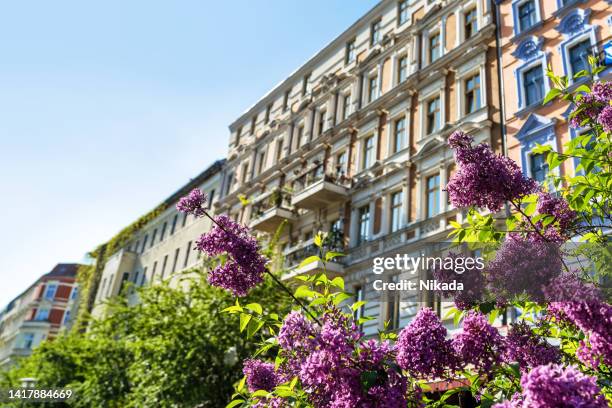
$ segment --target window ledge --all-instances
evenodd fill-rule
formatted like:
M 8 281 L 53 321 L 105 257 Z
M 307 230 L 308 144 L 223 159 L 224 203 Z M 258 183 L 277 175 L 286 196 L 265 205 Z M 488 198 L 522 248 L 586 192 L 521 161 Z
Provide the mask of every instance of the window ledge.
M 522 118 L 528 114 L 533 112 L 541 107 L 548 106 L 549 106 L 551 102 L 544 104 L 542 103 L 544 99 L 542 99 L 530 105 L 524 107 L 515 112 L 515 116 Z
M 533 25 L 527 29 L 513 36 L 510 41 L 514 43 L 518 43 L 519 42 L 523 39 L 530 34 L 531 34 L 539 28 L 543 26 L 543 22 L 544 21 L 540 20 Z

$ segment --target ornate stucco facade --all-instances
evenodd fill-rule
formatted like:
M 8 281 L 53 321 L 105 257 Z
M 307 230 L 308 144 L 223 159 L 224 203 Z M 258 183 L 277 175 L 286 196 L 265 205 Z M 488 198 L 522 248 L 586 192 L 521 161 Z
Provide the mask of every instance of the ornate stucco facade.
M 499 126 L 499 92 L 496 59 L 494 12 L 487 0 L 457 1 L 382 1 L 343 33 L 272 90 L 231 124 L 228 157 L 218 209 L 262 233 L 273 233 L 283 220 L 287 222 L 280 240 L 288 276 L 307 270 L 296 270 L 300 260 L 313 253 L 313 236 L 320 230 L 334 233 L 332 246 L 348 255 L 327 267 L 329 271 L 344 276 L 348 290 L 371 301 L 362 313 L 377 318 L 364 324 L 365 334 L 372 334 L 390 320 L 392 328 L 406 325 L 422 301 L 442 312 L 437 299 L 415 299 L 411 302 L 379 302 L 379 294 L 369 291 L 373 257 L 399 253 L 418 254 L 425 242 L 444 241 L 454 220 L 461 222 L 463 214 L 449 205 L 444 187 L 453 169 L 453 154 L 446 144 L 447 137 L 456 129 L 461 129 L 501 151 L 501 132 Z M 312 270 L 321 267 L 312 263 L 304 269 Z

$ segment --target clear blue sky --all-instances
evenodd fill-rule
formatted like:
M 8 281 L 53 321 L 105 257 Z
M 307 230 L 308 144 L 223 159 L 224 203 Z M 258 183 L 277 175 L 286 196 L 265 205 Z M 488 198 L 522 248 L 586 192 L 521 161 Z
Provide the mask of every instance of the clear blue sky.
M 238 0 L 230 2 L 180 1 L 52 1 L 6 1 L 0 5 L 0 308 L 58 262 L 81 262 L 84 253 L 112 236 L 115 232 L 158 203 L 216 159 L 225 156 L 228 124 L 269 90 L 372 7 L 376 0 Z

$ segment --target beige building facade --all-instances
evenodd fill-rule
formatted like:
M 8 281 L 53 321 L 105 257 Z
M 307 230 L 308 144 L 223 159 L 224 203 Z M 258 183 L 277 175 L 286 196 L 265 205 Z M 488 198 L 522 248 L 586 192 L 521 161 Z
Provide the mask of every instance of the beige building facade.
M 381 2 L 261 99 L 231 124 L 228 157 L 218 209 L 263 234 L 274 232 L 282 222 L 287 222 L 280 239 L 288 277 L 322 267 L 313 263 L 298 271 L 299 262 L 315 252 L 312 239 L 318 230 L 330 233 L 329 247 L 344 252 L 346 256 L 327 266 L 329 272 L 343 276 L 348 290 L 356 293 L 356 299 L 369 299 L 367 309 L 358 312 L 375 318 L 364 325 L 365 334 L 373 334 L 388 322 L 392 329 L 406 325 L 421 305 L 427 304 L 442 312 L 439 300 L 415 297 L 411 301 L 381 302 L 380 294 L 371 291 L 373 257 L 405 253 L 418 256 L 428 242 L 446 240 L 451 221 L 462 221 L 463 214 L 448 203 L 445 186 L 453 169 L 453 155 L 445 141 L 455 129 L 461 129 L 501 151 L 501 132 L 499 126 L 499 91 L 496 58 L 494 12 L 489 1 L 477 0 L 446 1 L 408 1 L 386 0 Z

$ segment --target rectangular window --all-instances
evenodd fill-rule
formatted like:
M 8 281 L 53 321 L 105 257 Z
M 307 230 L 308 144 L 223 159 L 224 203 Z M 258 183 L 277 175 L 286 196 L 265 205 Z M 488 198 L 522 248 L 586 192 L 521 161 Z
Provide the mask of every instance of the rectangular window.
M 148 239 L 148 235 L 145 235 L 142 245 L 141 250 L 140 252 L 143 253 L 146 247 L 146 246 Z
M 468 39 L 474 36 L 478 30 L 477 23 L 477 10 L 474 8 L 464 14 L 464 22 L 465 38 Z
M 526 30 L 532 27 L 536 22 L 536 17 L 535 0 L 529 0 L 518 6 L 519 22 L 519 27 L 521 32 Z
M 164 222 L 164 223 L 161 230 L 160 238 L 160 242 L 162 242 L 164 240 L 165 234 L 167 227 L 167 222 Z
M 360 225 L 359 233 L 359 243 L 364 242 L 368 240 L 369 235 L 370 215 L 369 206 L 364 206 L 359 209 L 359 227 Z
M 429 62 L 432 63 L 437 60 L 440 56 L 440 33 L 436 33 L 431 35 L 429 39 Z
M 269 123 L 272 109 L 273 108 L 273 104 L 271 103 L 267 105 L 264 119 L 264 123 L 267 124 Z
M 366 169 L 370 167 L 374 164 L 375 159 L 374 138 L 375 137 L 371 136 L 366 138 L 364 142 L 363 168 Z
M 78 295 L 78 287 L 76 286 L 74 287 L 73 287 L 70 298 L 75 300 Z
M 67 325 L 70 320 L 70 310 L 66 310 L 64 314 L 63 323 L 63 325 Z
M 364 294 L 364 290 L 362 286 L 357 286 L 355 289 L 355 294 L 354 299 L 355 303 L 364 301 L 365 299 Z M 363 317 L 364 317 L 364 309 L 365 305 L 361 304 L 354 312 L 354 319 L 357 324 L 359 320 Z
M 124 274 L 123 272 L 122 278 L 120 284 L 119 291 L 120 295 L 123 291 L 125 283 L 128 282 L 129 278 L 129 273 L 125 272 Z
M 259 153 L 258 163 L 259 164 L 258 169 L 258 174 L 260 174 L 264 171 L 265 165 L 265 151 Z
M 428 135 L 433 133 L 440 129 L 440 98 L 436 97 L 427 103 L 427 119 L 426 121 L 427 127 L 426 127 Z
M 215 191 L 216 190 L 212 189 L 209 194 L 208 199 L 208 209 L 212 209 L 213 203 L 214 203 L 215 195 Z
M 283 139 L 279 139 L 278 141 L 277 139 L 276 152 L 276 160 L 278 163 L 282 157 L 283 143 Z
M 390 293 L 387 305 L 387 321 L 388 323 L 387 330 L 394 330 L 399 328 L 400 312 L 399 308 L 400 302 L 399 295 L 396 293 Z
M 546 161 L 546 154 L 532 154 L 530 157 L 530 165 L 531 177 L 540 183 L 545 181 L 548 171 L 548 165 Z
M 355 59 L 356 42 L 355 39 L 354 39 L 346 43 L 345 60 L 345 62 L 347 65 L 353 62 Z
M 381 39 L 381 20 L 379 19 L 371 24 L 370 33 L 370 44 L 373 45 L 377 44 Z
M 186 268 L 188 265 L 190 253 L 191 251 L 192 241 L 189 241 L 187 245 L 186 250 L 185 256 L 184 263 L 183 267 Z
M 251 121 L 251 126 L 250 131 L 251 135 L 254 135 L 255 133 L 256 128 L 257 116 L 254 116 Z
M 170 234 L 171 235 L 173 235 L 175 233 L 176 227 L 178 220 L 178 214 L 175 214 L 173 218 Z
M 311 73 L 307 74 L 303 77 L 302 86 L 302 92 L 301 90 L 302 96 L 305 96 L 307 94 L 308 90 L 308 84 L 310 79 Z
M 234 175 L 233 173 L 229 173 L 227 177 L 227 183 L 225 189 L 226 190 L 225 193 L 226 195 L 229 194 L 232 188 L 232 186 L 234 182 Z M 185 221 L 184 220 L 183 223 L 183 227 L 185 223 Z
M 438 214 L 440 210 L 440 175 L 435 175 L 427 178 L 427 212 L 426 217 L 429 218 L 434 216 Z
M 174 273 L 176 270 L 178 262 L 178 260 L 180 252 L 180 248 L 177 248 L 175 251 L 175 255 L 174 257 L 172 269 L 171 273 Z
M 318 133 L 318 135 L 321 135 L 325 130 L 326 115 L 326 111 L 325 110 L 321 110 L 319 114 Z
M 408 60 L 407 56 L 403 56 L 399 58 L 398 63 L 398 83 L 402 83 L 403 82 L 407 79 L 408 69 Z
M 236 138 L 236 143 L 237 147 L 239 145 L 242 133 L 242 127 L 240 127 L 237 129 Z
M 286 90 L 288 91 L 285 91 L 283 99 L 283 111 L 286 111 L 289 107 L 290 90 Z
M 569 55 L 571 71 L 571 75 L 572 77 L 578 73 L 589 69 L 588 57 L 591 53 L 591 43 L 589 38 L 569 48 Z
M 408 8 L 409 4 L 408 0 L 400 0 L 398 4 L 398 25 L 402 25 L 408 21 Z
M 44 296 L 45 299 L 49 300 L 53 300 L 55 296 L 57 289 L 57 285 L 55 284 L 51 284 L 47 285 Z
M 302 125 L 300 125 L 297 130 L 297 148 L 299 149 L 302 143 L 302 140 L 304 132 L 304 126 Z
M 403 192 L 399 191 L 391 194 L 391 232 L 398 231 L 401 227 L 402 219 L 401 221 L 402 214 L 402 210 Z
M 49 317 L 49 309 L 44 308 L 38 310 L 36 315 L 35 320 L 40 321 L 47 321 Z
M 344 151 L 337 155 L 336 163 L 337 173 L 340 176 L 345 176 L 347 173 L 347 153 L 348 152 Z
M 543 70 L 541 64 L 524 72 L 523 76 L 524 82 L 524 91 L 526 103 L 526 107 L 540 102 L 544 97 L 544 85 Z
M 154 246 L 157 234 L 157 230 L 156 228 L 153 232 L 152 237 L 150 244 L 150 248 Z
M 242 183 L 246 183 L 248 174 L 248 163 L 244 163 L 242 167 L 241 177 L 241 181 Z
M 478 73 L 465 81 L 465 104 L 466 114 L 469 114 L 478 110 L 481 106 L 480 77 Z
M 25 333 L 23 337 L 23 348 L 27 349 L 31 349 L 33 345 L 34 341 L 34 334 L 32 333 Z
M 369 78 L 368 87 L 368 102 L 372 102 L 373 101 L 377 98 L 378 94 L 378 77 L 375 75 Z
M 405 117 L 395 120 L 394 131 L 394 135 L 393 154 L 403 149 L 406 145 L 406 122 Z
M 157 261 L 155 261 L 153 265 L 151 277 L 151 284 L 152 282 L 153 284 L 156 273 L 157 265 Z
M 160 280 L 163 280 L 165 275 L 165 272 L 167 264 L 168 259 L 168 255 L 165 255 L 163 260 L 161 273 L 160 278 Z
M 344 121 L 345 120 L 347 119 L 350 113 L 351 96 L 350 92 L 349 94 L 345 94 L 343 98 L 343 106 L 342 104 L 343 113 L 342 117 Z

